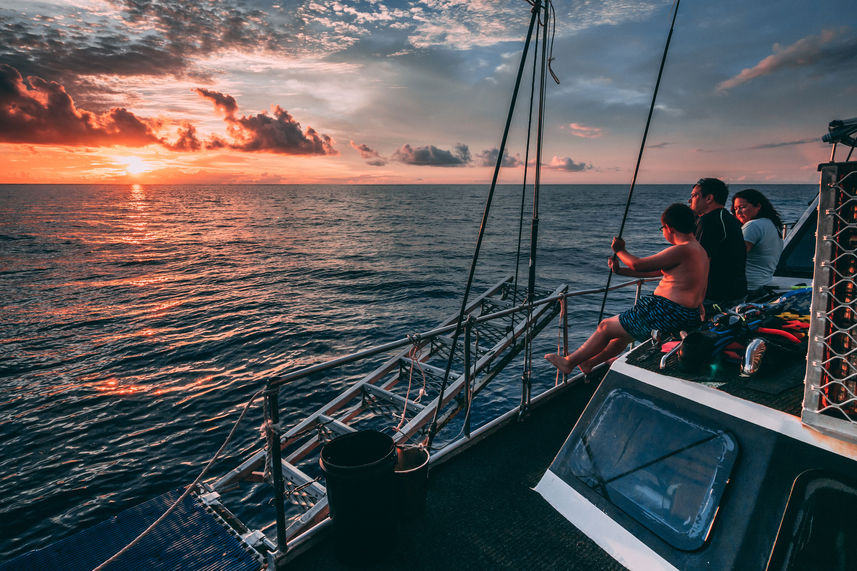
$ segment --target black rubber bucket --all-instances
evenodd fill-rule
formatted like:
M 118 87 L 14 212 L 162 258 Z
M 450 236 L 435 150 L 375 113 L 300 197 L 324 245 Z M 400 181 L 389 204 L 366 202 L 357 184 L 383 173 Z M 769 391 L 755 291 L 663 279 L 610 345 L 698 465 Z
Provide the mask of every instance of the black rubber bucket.
M 394 466 L 396 462 L 396 449 L 391 437 L 380 432 L 367 430 L 340 436 L 323 446 L 320 457 L 320 465 L 326 481 L 327 494 L 337 554 L 346 562 L 357 563 L 368 563 L 382 559 L 392 544 L 394 537 L 393 513 L 394 477 Z
M 403 447 L 396 447 L 397 459 L 394 472 L 396 487 L 396 513 L 408 519 L 421 517 L 424 513 L 427 495 L 428 479 L 428 469 L 430 457 L 428 450 L 424 448 L 413 447 L 409 448 Z

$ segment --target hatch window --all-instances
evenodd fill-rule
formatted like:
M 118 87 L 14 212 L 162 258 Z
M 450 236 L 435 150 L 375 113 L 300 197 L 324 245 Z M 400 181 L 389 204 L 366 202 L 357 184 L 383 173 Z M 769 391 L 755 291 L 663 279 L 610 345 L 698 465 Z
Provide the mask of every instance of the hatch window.
M 805 569 L 824 569 L 828 571 L 843 571 L 857 569 L 857 551 L 854 547 L 854 539 L 857 535 L 857 484 L 854 480 L 816 470 L 801 473 L 794 483 L 768 566 L 769 570 L 795 571 Z
M 695 550 L 704 545 L 714 521 L 723 492 L 737 456 L 737 442 L 729 433 L 662 407 L 652 401 L 620 389 L 614 389 L 607 396 L 591 422 L 576 440 L 568 441 L 550 469 L 562 479 L 576 477 L 675 548 L 683 550 Z

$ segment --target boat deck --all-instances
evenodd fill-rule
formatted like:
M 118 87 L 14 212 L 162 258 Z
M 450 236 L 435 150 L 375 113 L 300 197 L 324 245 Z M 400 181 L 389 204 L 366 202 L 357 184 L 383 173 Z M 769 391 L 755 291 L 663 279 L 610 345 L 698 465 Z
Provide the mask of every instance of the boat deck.
M 106 567 L 111 570 L 171 571 L 178 569 L 205 569 L 211 571 L 251 571 L 261 568 L 262 559 L 235 534 L 229 532 L 216 515 L 193 496 L 186 496 L 167 517 L 137 544 Z M 90 571 L 103 563 L 129 544 L 172 505 L 181 496 L 181 490 L 175 490 L 132 507 L 105 521 L 44 547 L 21 555 L 9 561 L 0 563 L 0 571 L 59 569 L 66 571 Z
M 466 454 L 459 455 L 431 469 L 426 509 L 423 518 L 404 522 L 395 530 L 378 530 L 390 535 L 388 552 L 382 562 L 364 566 L 373 569 L 497 569 L 501 568 L 606 570 L 623 568 L 554 509 L 533 490 L 564 441 L 599 383 L 593 381 L 570 386 L 548 402 L 539 405 L 524 422 L 512 423 L 470 448 Z M 333 569 L 354 567 L 336 557 L 333 534 L 328 533 L 317 546 L 288 565 L 292 569 Z
M 765 371 L 751 378 L 740 377 L 737 363 L 720 360 L 702 367 L 698 371 L 689 372 L 683 369 L 675 356 L 669 358 L 664 369 L 660 369 L 660 363 L 663 353 L 649 343 L 645 343 L 627 355 L 626 361 L 630 364 L 650 371 L 704 384 L 743 399 L 800 417 L 804 390 L 803 384 L 806 366 L 805 355 L 798 355 L 781 363 L 773 370 Z

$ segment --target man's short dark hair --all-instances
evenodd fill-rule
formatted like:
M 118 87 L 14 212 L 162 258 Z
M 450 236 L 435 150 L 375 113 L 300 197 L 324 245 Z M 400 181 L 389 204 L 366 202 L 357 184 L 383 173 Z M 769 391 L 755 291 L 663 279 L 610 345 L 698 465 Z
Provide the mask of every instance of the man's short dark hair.
M 713 195 L 714 201 L 721 205 L 725 205 L 728 197 L 728 187 L 724 182 L 716 178 L 700 178 L 696 184 L 699 188 L 702 196 Z
M 694 213 L 690 207 L 685 204 L 679 203 L 674 203 L 667 207 L 664 211 L 661 217 L 661 223 L 673 229 L 674 231 L 682 233 L 694 233 L 696 228 L 696 219 Z

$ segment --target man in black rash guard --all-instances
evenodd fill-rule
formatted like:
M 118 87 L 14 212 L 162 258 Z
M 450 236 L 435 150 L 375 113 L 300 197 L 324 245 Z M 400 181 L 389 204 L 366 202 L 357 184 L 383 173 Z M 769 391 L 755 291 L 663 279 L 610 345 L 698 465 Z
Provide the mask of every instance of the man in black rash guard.
M 725 207 L 728 195 L 728 189 L 725 183 L 715 178 L 702 178 L 693 187 L 689 202 L 691 208 L 698 217 L 696 231 L 696 238 L 709 255 L 710 263 L 707 288 L 703 304 L 707 316 L 742 303 L 746 297 L 747 285 L 745 273 L 746 257 L 746 249 L 740 223 Z

